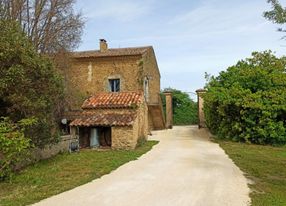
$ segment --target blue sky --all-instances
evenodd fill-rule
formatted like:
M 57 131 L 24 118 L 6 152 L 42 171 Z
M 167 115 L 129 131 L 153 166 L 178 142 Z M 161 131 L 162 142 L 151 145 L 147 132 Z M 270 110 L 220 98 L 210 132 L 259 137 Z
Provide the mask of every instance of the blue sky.
M 276 52 L 278 56 L 285 54 L 286 45 L 286 41 L 280 40 L 283 34 L 276 31 L 278 26 L 273 24 L 262 17 L 262 12 L 271 9 L 270 4 L 263 0 L 175 0 L 78 0 L 76 6 L 84 15 L 86 22 L 81 46 L 77 50 L 87 50 L 98 49 L 98 43 L 100 38 L 106 39 L 110 48 L 142 46 L 153 45 L 161 74 L 161 88 L 172 87 L 188 92 L 192 92 L 199 88 L 203 87 L 205 83 L 204 74 L 206 72 L 215 75 L 229 66 L 234 65 L 239 60 L 250 56 L 252 51 L 261 51 L 270 49 Z

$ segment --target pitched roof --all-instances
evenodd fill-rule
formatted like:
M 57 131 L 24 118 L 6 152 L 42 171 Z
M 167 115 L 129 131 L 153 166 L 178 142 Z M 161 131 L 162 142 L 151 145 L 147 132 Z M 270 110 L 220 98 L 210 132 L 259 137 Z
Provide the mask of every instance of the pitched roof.
M 80 58 L 99 57 L 105 57 L 124 56 L 128 56 L 141 55 L 148 51 L 150 49 L 152 49 L 152 46 L 147 46 L 145 47 L 137 47 L 123 48 L 113 49 L 109 49 L 105 51 L 95 50 L 86 51 L 72 52 L 72 57 L 76 58 Z
M 136 114 L 135 113 L 131 114 L 101 114 L 87 113 L 83 113 L 81 117 L 76 119 L 70 123 L 70 126 L 87 126 L 85 127 L 94 126 L 132 126 L 136 118 Z
M 103 109 L 122 108 L 133 108 L 134 106 L 138 106 L 139 104 L 143 102 L 143 94 L 139 92 L 109 92 L 107 93 L 102 93 L 96 94 L 85 100 L 82 106 L 83 109 L 95 109 L 99 108 Z

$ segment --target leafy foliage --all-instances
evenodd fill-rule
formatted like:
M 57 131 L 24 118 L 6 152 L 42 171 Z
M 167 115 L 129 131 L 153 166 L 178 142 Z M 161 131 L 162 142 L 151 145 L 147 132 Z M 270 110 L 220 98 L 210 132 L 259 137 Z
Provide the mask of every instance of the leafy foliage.
M 14 166 L 26 157 L 28 153 L 29 149 L 31 145 L 31 140 L 25 137 L 24 132 L 26 128 L 37 122 L 34 118 L 27 119 L 23 119 L 16 124 L 12 122 L 9 118 L 2 118 L 0 121 L 0 180 L 1 180 L 11 175 Z
M 53 65 L 50 61 L 39 54 L 34 48 L 26 36 L 21 30 L 20 26 L 16 23 L 12 21 L 5 21 L 1 20 L 0 24 L 0 101 L 1 105 L 0 116 L 8 116 L 14 123 L 23 119 L 34 117 L 38 119 L 37 123 L 30 127 L 30 129 L 25 131 L 25 132 L 36 146 L 43 146 L 48 143 L 52 142 L 56 140 L 56 135 L 55 114 L 60 114 L 61 102 L 63 91 L 62 78 L 55 72 Z
M 270 21 L 275 22 L 273 23 L 279 24 L 281 25 L 286 23 L 286 9 L 282 6 L 278 0 L 267 0 L 267 2 L 272 4 L 272 10 L 264 12 L 264 17 Z M 286 30 L 282 28 L 278 28 L 278 31 L 285 32 L 286 32 Z M 282 37 L 285 38 L 285 37 L 286 36 Z
M 197 124 L 198 120 L 198 112 L 197 103 L 192 100 L 187 93 L 181 91 L 176 89 L 170 88 L 166 88 L 168 89 L 164 89 L 164 91 L 171 91 L 173 96 L 173 120 L 175 125 L 184 125 Z M 164 97 L 162 93 L 163 106 L 165 112 L 166 103 Z
M 211 131 L 219 137 L 240 141 L 261 144 L 282 144 L 286 143 L 286 75 L 285 71 L 286 63 L 286 57 L 279 58 L 275 57 L 269 50 L 261 53 L 254 52 L 251 58 L 240 61 L 234 66 L 229 67 L 226 71 L 221 72 L 219 76 L 210 78 L 207 87 L 207 92 L 204 96 L 204 110 L 207 124 Z

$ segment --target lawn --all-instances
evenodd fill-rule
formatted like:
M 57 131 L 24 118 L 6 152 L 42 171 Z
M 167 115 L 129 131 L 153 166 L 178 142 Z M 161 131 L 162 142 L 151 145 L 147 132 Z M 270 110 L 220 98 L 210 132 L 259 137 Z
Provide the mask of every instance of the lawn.
M 120 166 L 132 160 L 135 160 L 143 154 L 150 150 L 154 145 L 158 143 L 157 141 L 149 141 L 132 151 L 116 150 L 101 151 L 89 150 L 83 150 L 79 153 L 65 154 L 60 154 L 53 158 L 39 162 L 29 167 L 17 174 L 10 181 L 0 183 L 0 205 L 24 205 L 31 204 L 48 197 L 60 193 L 78 186 L 109 173 Z
M 286 147 L 275 147 L 267 146 L 253 145 L 223 141 L 219 140 L 218 142 L 220 145 L 241 170 L 245 172 L 247 177 L 255 183 L 250 185 L 250 187 L 253 191 L 250 196 L 251 196 L 253 206 L 286 206 Z

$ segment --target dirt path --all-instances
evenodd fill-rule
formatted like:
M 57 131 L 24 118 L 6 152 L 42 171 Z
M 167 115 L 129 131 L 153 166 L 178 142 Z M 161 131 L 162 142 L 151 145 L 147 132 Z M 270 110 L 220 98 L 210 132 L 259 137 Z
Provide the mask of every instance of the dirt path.
M 249 191 L 246 180 L 242 173 L 225 154 L 223 150 L 216 144 L 209 141 L 207 137 L 207 133 L 203 130 L 199 130 L 193 126 L 187 126 L 185 127 L 175 127 L 171 130 L 154 132 L 150 139 L 160 140 L 160 143 L 154 147 L 151 151 L 144 155 L 138 160 L 126 164 L 111 173 L 84 185 L 42 201 L 36 205 L 62 206 L 69 205 L 82 205 L 86 206 L 91 205 L 106 206 L 224 206 L 228 205 L 233 206 L 240 206 L 247 205 L 250 200 L 248 195 Z

